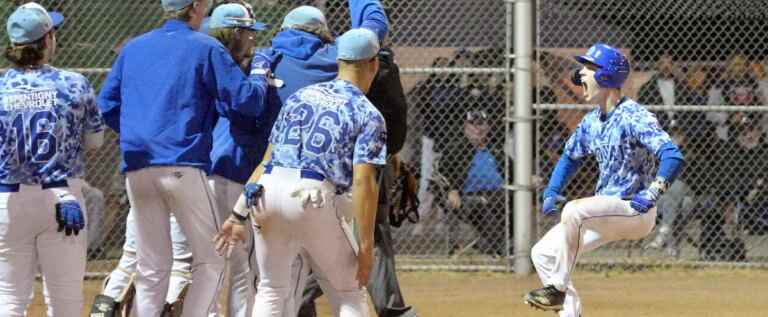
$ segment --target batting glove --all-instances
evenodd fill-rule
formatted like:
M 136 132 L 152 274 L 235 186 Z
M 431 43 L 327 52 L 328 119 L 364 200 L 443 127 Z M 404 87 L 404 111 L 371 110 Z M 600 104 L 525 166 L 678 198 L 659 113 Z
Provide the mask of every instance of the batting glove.
M 272 63 L 274 62 L 272 56 L 270 56 L 268 52 L 259 51 L 259 52 L 254 53 L 251 63 L 251 68 L 250 75 L 262 75 L 267 76 L 271 71 Z
M 74 235 L 78 235 L 80 230 L 85 229 L 85 219 L 81 208 L 75 197 L 70 194 L 59 195 L 59 201 L 56 205 L 56 219 L 59 226 L 58 228 L 58 232 L 64 231 L 66 236 Z
M 645 190 L 639 192 L 634 195 L 630 203 L 631 208 L 640 213 L 647 213 L 650 209 L 654 207 L 656 203 L 659 198 L 667 188 L 666 183 L 663 181 L 658 180 L 653 182 L 649 188 Z
M 264 192 L 264 188 L 261 184 L 255 183 L 247 183 L 244 188 L 244 195 L 246 199 L 246 205 L 248 208 L 252 208 L 256 206 L 259 200 L 262 196 Z
M 542 209 L 542 213 L 546 215 L 550 215 L 559 212 L 562 207 L 563 203 L 566 202 L 566 198 L 563 196 L 558 194 L 546 195 L 546 193 L 543 200 Z

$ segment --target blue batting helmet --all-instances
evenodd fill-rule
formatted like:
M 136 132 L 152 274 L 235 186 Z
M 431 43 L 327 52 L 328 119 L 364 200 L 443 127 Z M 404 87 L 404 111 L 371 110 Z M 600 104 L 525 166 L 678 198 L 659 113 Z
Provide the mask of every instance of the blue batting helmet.
M 600 86 L 608 88 L 620 88 L 629 76 L 630 70 L 630 65 L 626 57 L 618 49 L 603 43 L 596 43 L 587 51 L 586 55 L 576 56 L 575 59 L 582 64 L 590 64 L 596 66 L 597 70 L 594 76 L 596 81 Z

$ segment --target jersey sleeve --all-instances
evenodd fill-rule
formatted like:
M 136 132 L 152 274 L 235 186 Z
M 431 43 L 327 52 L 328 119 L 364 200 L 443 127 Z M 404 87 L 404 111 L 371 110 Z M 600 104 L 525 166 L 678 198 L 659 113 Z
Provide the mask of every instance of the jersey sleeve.
M 639 113 L 633 118 L 635 119 L 629 121 L 629 131 L 631 136 L 653 154 L 656 155 L 663 145 L 672 141 L 670 136 L 662 129 L 656 117 L 652 113 L 645 111 Z
M 85 132 L 89 134 L 92 133 L 97 133 L 103 131 L 104 127 L 104 120 L 97 105 L 92 85 L 90 83 L 87 79 L 83 77 L 83 90 L 82 103 L 84 107 L 85 115 Z
M 353 158 L 353 164 L 358 164 L 365 163 L 377 165 L 386 165 L 386 125 L 383 117 L 373 106 L 369 104 L 368 109 L 365 113 L 365 115 L 361 117 L 362 125 L 360 132 L 356 137 Z
M 349 5 L 352 22 L 352 28 L 366 28 L 377 34 L 379 41 L 383 41 L 387 34 L 389 29 L 389 22 L 382 5 L 379 0 L 349 0 Z
M 568 155 L 570 158 L 578 160 L 590 154 L 589 150 L 588 141 L 588 125 L 587 121 L 589 116 L 585 116 L 585 117 L 582 121 L 577 127 L 573 134 L 570 136 L 565 145 L 563 154 Z

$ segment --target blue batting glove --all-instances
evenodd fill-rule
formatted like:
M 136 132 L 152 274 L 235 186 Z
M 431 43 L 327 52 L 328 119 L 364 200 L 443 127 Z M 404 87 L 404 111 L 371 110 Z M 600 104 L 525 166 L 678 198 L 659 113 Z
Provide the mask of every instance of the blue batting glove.
M 262 75 L 266 76 L 266 75 L 270 74 L 272 65 L 274 61 L 271 55 L 267 52 L 261 51 L 254 53 L 251 63 L 251 68 L 250 75 Z
M 73 199 L 63 199 L 58 203 L 56 205 L 56 219 L 59 226 L 58 228 L 58 232 L 65 231 L 65 236 L 78 235 L 80 230 L 85 229 L 85 221 L 82 210 L 78 202 Z
M 550 215 L 560 211 L 564 202 L 567 200 L 564 196 L 557 194 L 553 195 L 544 197 L 542 207 L 542 213 L 546 215 Z
M 244 195 L 246 199 L 246 205 L 248 208 L 252 208 L 256 206 L 258 201 L 264 193 L 264 188 L 261 184 L 255 183 L 247 183 L 244 188 Z
M 634 195 L 630 203 L 631 208 L 640 213 L 647 213 L 650 209 L 654 207 L 658 199 L 661 195 L 661 189 L 652 186 L 647 189 L 639 192 Z

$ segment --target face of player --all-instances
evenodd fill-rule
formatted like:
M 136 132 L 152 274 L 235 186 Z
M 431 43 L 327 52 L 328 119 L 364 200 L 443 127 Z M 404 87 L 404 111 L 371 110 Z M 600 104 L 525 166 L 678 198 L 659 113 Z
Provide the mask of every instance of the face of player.
M 583 91 L 583 97 L 585 101 L 592 103 L 596 103 L 600 104 L 603 98 L 605 98 L 607 91 L 599 86 L 596 80 L 594 75 L 597 69 L 591 65 L 585 65 L 579 72 L 581 79 Z
M 233 58 L 238 64 L 243 65 L 243 63 L 248 63 L 252 54 L 253 48 L 255 44 L 255 32 L 248 29 L 240 28 L 236 30 L 237 34 L 231 44 L 229 48 L 231 52 Z

